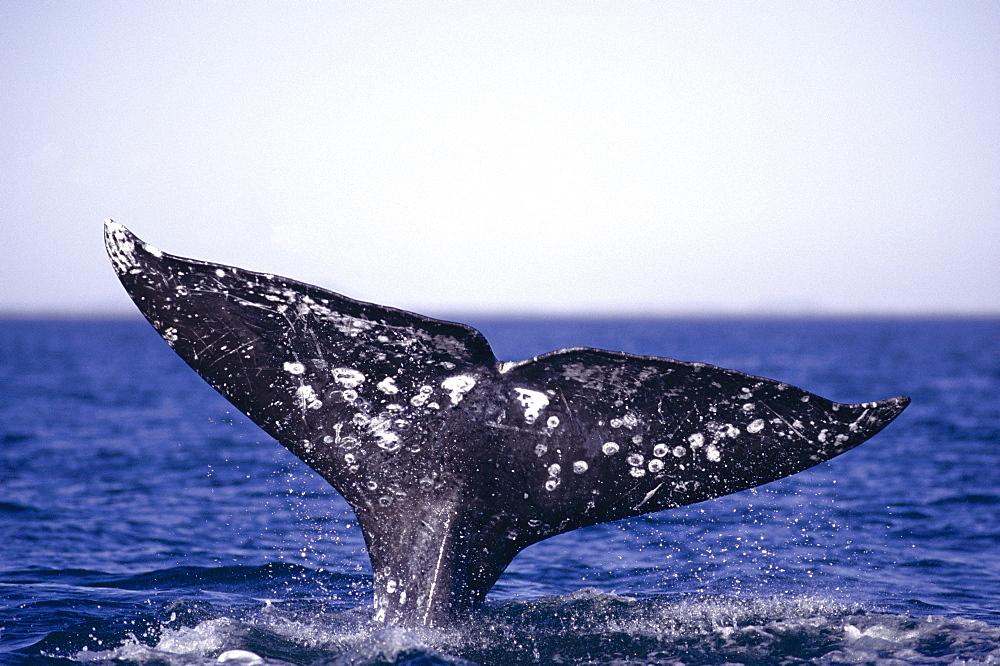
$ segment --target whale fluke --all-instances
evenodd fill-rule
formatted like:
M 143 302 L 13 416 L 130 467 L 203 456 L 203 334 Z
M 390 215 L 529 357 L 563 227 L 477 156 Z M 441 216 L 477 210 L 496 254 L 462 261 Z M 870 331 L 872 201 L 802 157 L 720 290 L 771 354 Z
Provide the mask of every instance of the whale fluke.
M 286 278 L 169 255 L 144 242 L 110 219 L 104 224 L 107 254 L 128 294 L 165 341 L 202 377 L 247 416 L 332 484 L 357 513 L 374 569 L 376 621 L 419 627 L 448 624 L 479 604 L 517 552 L 545 538 L 581 527 L 694 503 L 764 484 L 816 465 L 860 444 L 890 423 L 910 402 L 904 397 L 856 405 L 838 404 L 786 384 L 704 364 L 582 348 L 564 349 L 514 363 L 498 363 L 486 339 L 473 328 L 358 300 Z

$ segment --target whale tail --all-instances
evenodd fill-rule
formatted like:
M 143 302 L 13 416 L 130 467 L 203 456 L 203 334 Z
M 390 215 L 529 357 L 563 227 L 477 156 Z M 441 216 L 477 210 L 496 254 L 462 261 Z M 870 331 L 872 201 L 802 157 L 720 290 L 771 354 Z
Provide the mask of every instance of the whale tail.
M 374 568 L 376 621 L 421 626 L 446 624 L 479 604 L 514 556 L 529 544 L 576 528 L 698 502 L 743 490 L 801 471 L 855 447 L 890 423 L 910 403 L 906 396 L 857 405 L 838 404 L 783 383 L 703 364 L 583 348 L 564 349 L 515 363 L 498 363 L 486 339 L 473 328 L 350 298 L 294 280 L 165 254 L 109 219 L 104 226 L 107 252 L 124 287 L 149 322 L 193 369 L 251 419 L 334 486 L 357 513 Z

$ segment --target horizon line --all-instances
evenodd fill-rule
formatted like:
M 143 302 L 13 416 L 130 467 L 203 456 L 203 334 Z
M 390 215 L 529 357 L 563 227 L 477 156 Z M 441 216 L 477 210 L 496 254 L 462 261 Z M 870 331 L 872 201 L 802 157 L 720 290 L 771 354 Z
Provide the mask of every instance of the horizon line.
M 481 310 L 469 309 L 440 310 L 434 309 L 419 312 L 421 316 L 453 322 L 481 319 L 542 320 L 610 320 L 637 321 L 699 319 L 712 319 L 761 320 L 765 319 L 816 320 L 1000 320 L 1000 310 L 843 310 L 814 308 L 804 309 L 745 309 L 679 308 L 674 310 L 586 310 L 498 309 Z M 0 321 L 49 321 L 68 320 L 91 321 L 146 321 L 139 312 L 111 308 L 89 309 L 12 309 L 0 309 Z

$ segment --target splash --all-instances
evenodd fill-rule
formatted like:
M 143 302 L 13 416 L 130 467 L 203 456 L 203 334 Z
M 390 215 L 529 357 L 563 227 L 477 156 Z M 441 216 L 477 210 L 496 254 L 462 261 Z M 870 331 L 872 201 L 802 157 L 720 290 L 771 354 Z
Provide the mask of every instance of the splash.
M 858 605 L 812 595 L 740 598 L 715 596 L 637 598 L 585 588 L 569 594 L 488 605 L 460 626 L 445 630 L 384 628 L 371 623 L 368 608 L 334 612 L 319 606 L 267 603 L 248 613 L 205 620 L 188 627 L 162 628 L 159 638 L 147 644 L 131 636 L 114 650 L 84 650 L 73 656 L 80 662 L 126 661 L 140 663 L 199 664 L 304 664 L 316 662 L 353 665 L 414 663 L 439 664 L 576 663 L 654 664 L 745 663 L 872 663 L 885 660 L 913 663 L 995 662 L 1000 655 L 1000 629 L 977 620 L 933 616 L 921 617 L 874 611 Z

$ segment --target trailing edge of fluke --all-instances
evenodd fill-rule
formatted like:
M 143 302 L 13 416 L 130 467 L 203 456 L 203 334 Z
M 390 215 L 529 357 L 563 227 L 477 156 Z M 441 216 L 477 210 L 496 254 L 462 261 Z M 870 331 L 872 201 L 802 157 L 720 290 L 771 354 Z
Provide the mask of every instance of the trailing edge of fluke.
M 202 377 L 258 425 L 332 484 L 357 513 L 374 569 L 376 621 L 400 625 L 427 626 L 451 623 L 478 605 L 518 551 L 547 537 L 585 526 L 699 502 L 760 485 L 804 470 L 859 445 L 891 422 L 910 402 L 906 397 L 853 405 L 835 403 L 790 385 L 708 365 L 584 348 L 562 349 L 524 361 L 499 363 L 483 335 L 470 327 L 357 300 L 291 279 L 165 254 L 109 219 L 104 226 L 109 259 L 129 295 L 166 342 Z

